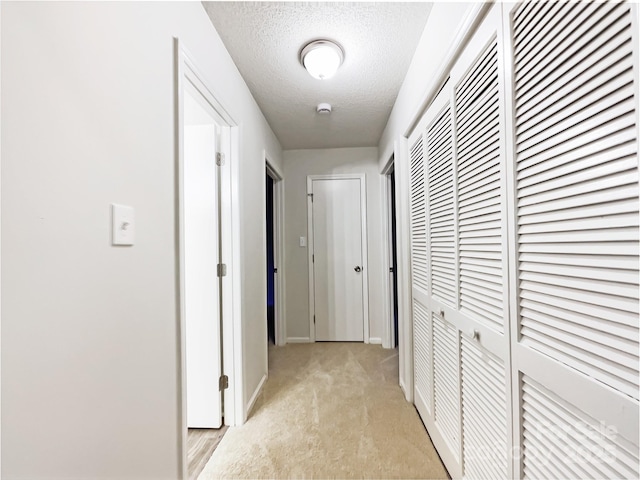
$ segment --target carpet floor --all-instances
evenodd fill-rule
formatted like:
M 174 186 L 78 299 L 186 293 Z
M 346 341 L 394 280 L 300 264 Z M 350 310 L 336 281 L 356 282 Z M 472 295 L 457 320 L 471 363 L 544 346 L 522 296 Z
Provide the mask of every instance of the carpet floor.
M 200 475 L 199 480 L 226 478 L 261 479 L 306 478 L 378 478 L 444 479 L 449 478 L 413 405 L 406 402 L 398 384 L 398 351 L 383 349 L 379 346 L 354 343 L 316 343 L 312 344 L 291 344 L 284 347 L 271 347 L 269 351 L 269 378 L 247 422 L 242 426 L 229 429 Z

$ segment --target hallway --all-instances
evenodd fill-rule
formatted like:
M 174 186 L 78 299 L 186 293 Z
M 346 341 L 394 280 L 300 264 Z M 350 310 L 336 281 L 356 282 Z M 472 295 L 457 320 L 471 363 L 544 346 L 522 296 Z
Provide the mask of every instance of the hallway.
M 240 427 L 231 427 L 216 450 L 199 478 L 203 480 L 217 478 L 449 478 L 413 405 L 406 402 L 398 385 L 398 351 L 360 343 L 317 343 L 313 344 L 290 344 L 284 347 L 269 347 L 269 378 L 247 423 Z

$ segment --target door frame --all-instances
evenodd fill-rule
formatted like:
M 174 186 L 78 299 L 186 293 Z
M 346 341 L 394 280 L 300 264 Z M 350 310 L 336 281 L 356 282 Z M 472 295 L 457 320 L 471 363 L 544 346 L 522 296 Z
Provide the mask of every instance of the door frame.
M 315 326 L 314 322 L 315 306 L 315 289 L 313 255 L 314 254 L 313 231 L 313 213 L 312 186 L 314 180 L 335 180 L 356 179 L 360 181 L 360 193 L 362 244 L 361 248 L 362 254 L 362 267 L 365 274 L 363 277 L 363 342 L 366 344 L 370 343 L 369 334 L 370 329 L 369 322 L 368 267 L 368 252 L 367 248 L 368 240 L 367 222 L 366 201 L 366 175 L 363 173 L 354 173 L 350 174 L 307 175 L 307 230 L 309 290 L 309 340 L 312 344 L 316 341 L 315 336 Z
M 274 322 L 275 328 L 275 345 L 282 346 L 286 344 L 286 315 L 284 306 L 285 304 L 285 270 L 284 266 L 285 252 L 284 248 L 285 230 L 284 221 L 285 217 L 284 190 L 285 185 L 284 176 L 279 168 L 269 159 L 274 158 L 264 149 L 263 154 L 268 175 L 273 179 L 273 219 L 274 227 L 273 231 L 274 235 L 273 243 L 274 249 L 274 264 L 277 270 L 274 281 L 275 313 L 274 311 L 275 318 Z M 265 238 L 266 240 L 266 223 L 265 225 Z M 265 256 L 266 254 L 266 241 L 265 243 Z
M 184 255 L 182 237 L 184 217 L 182 211 L 184 205 L 183 192 L 184 138 L 183 97 L 184 85 L 191 84 L 227 125 L 222 125 L 222 139 L 224 159 L 219 171 L 220 203 L 219 208 L 221 261 L 227 265 L 227 275 L 222 277 L 221 312 L 222 344 L 228 347 L 222 349 L 222 373 L 229 377 L 229 388 L 223 391 L 223 421 L 225 425 L 239 425 L 243 423 L 243 376 L 241 322 L 241 300 L 240 267 L 240 234 L 239 225 L 240 213 L 237 198 L 239 171 L 239 127 L 231 115 L 210 88 L 211 83 L 200 72 L 188 51 L 178 38 L 174 36 L 175 80 L 176 155 L 175 174 L 175 238 L 177 250 L 176 261 L 176 312 L 178 320 L 177 353 L 177 380 L 180 394 L 178 399 L 179 459 L 182 478 L 188 478 L 187 443 L 186 358 L 184 296 Z
M 384 310 L 389 313 L 387 320 L 384 324 L 383 336 L 382 341 L 383 348 L 394 348 L 395 343 L 394 326 L 394 320 L 393 285 L 390 278 L 391 269 L 393 265 L 392 236 L 394 233 L 392 229 L 392 205 L 391 198 L 392 192 L 390 175 L 392 170 L 395 170 L 395 156 L 392 154 L 382 171 L 381 175 L 383 176 L 382 189 L 384 205 L 382 212 L 383 240 L 383 246 L 385 253 L 385 274 L 383 278 L 383 290 L 385 293 L 383 300 Z M 396 231 L 396 246 L 398 242 L 398 236 Z M 399 298 L 395 298 L 395 302 L 399 304 Z M 393 275 L 397 276 L 398 272 L 394 270 Z M 400 336 L 400 324 L 397 335 Z M 396 213 L 396 223 L 397 221 L 397 210 Z
M 393 155 L 395 164 L 396 222 L 397 249 L 398 311 L 398 345 L 399 367 L 399 385 L 403 391 L 405 398 L 408 402 L 414 403 L 414 379 L 413 336 L 411 264 L 410 254 L 411 244 L 410 219 L 410 201 L 409 197 L 410 177 L 408 136 L 403 136 L 394 142 Z

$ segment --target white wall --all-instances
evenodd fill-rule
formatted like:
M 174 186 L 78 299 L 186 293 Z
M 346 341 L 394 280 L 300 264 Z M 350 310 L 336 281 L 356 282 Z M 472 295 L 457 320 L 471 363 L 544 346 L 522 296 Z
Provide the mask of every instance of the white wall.
M 178 321 L 176 299 L 174 62 L 173 36 L 179 36 L 224 105 L 241 125 L 240 190 L 244 356 L 245 378 L 245 403 L 266 371 L 265 279 L 252 268 L 265 263 L 263 250 L 264 192 L 263 148 L 271 152 L 273 162 L 281 165 L 281 149 L 199 3 L 1 3 L 2 111 L 2 294 L 2 478 L 175 478 L 180 475 L 179 452 Z M 136 246 L 110 247 L 109 205 L 112 201 L 133 206 L 136 211 Z
M 395 102 L 391 113 L 378 145 L 380 154 L 380 169 L 384 167 L 393 153 L 394 141 L 403 134 L 414 116 L 418 113 L 419 106 L 443 64 L 454 40 L 458 34 L 466 17 L 476 4 L 472 3 L 444 2 L 440 1 L 433 4 L 422 35 L 409 68 Z
M 299 247 L 299 237 L 307 235 L 307 207 L 306 180 L 308 175 L 351 173 L 364 173 L 366 177 L 367 199 L 367 207 L 370 338 L 379 339 L 383 336 L 384 321 L 389 320 L 383 302 L 383 276 L 387 275 L 384 270 L 383 232 L 382 223 L 385 206 L 382 196 L 382 186 L 385 179 L 378 173 L 378 151 L 376 147 L 364 148 L 317 149 L 309 150 L 292 150 L 284 152 L 285 200 L 285 253 L 287 338 L 292 339 L 309 339 L 308 263 L 307 248 Z

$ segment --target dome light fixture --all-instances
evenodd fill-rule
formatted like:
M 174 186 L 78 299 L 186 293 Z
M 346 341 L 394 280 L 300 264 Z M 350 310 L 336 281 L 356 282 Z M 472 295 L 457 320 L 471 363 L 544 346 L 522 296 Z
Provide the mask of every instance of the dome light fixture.
M 300 53 L 300 62 L 313 78 L 324 80 L 330 78 L 334 75 L 344 60 L 344 52 L 341 46 L 332 41 L 324 39 L 319 39 L 311 42 L 304 47 Z

